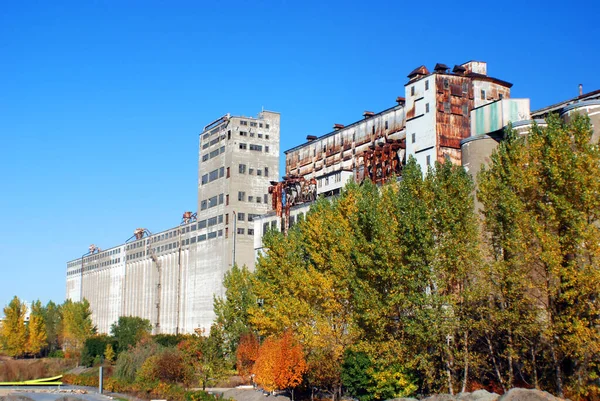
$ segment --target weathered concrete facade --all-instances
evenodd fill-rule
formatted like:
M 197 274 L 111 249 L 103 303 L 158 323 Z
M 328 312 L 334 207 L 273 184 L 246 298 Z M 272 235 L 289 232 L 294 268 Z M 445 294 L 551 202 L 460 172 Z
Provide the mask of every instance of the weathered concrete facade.
M 93 321 L 102 333 L 109 332 L 111 324 L 121 316 L 139 316 L 150 320 L 156 333 L 191 333 L 197 328 L 208 329 L 214 320 L 213 297 L 223 295 L 223 275 L 235 263 L 254 269 L 254 216 L 268 213 L 270 202 L 268 194 L 269 181 L 279 179 L 280 116 L 277 112 L 262 111 L 257 118 L 225 115 L 206 126 L 200 135 L 199 152 L 198 213 L 185 215 L 181 225 L 155 234 L 141 228 L 127 243 L 102 251 L 93 246 L 85 256 L 67 262 L 67 298 L 78 300 L 85 298 L 91 303 Z

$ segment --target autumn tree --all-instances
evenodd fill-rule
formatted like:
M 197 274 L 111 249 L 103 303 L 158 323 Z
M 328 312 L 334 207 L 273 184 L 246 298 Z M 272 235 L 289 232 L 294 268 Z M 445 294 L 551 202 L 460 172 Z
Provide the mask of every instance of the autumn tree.
M 44 319 L 42 303 L 39 300 L 32 303 L 31 308 L 30 316 L 28 324 L 26 348 L 27 353 L 35 356 L 39 354 L 47 345 L 46 325 Z
M 9 356 L 18 357 L 23 355 L 27 350 L 27 334 L 25 322 L 25 317 L 27 310 L 26 306 L 16 295 L 4 309 L 4 318 L 0 327 L 0 338 L 2 346 L 2 350 Z
M 86 299 L 80 302 L 74 302 L 68 298 L 63 304 L 61 308 L 62 312 L 62 341 L 67 355 L 78 357 L 80 354 L 86 339 L 96 333 L 96 327 L 92 324 L 90 305 Z
M 223 378 L 227 373 L 226 363 L 224 358 L 222 346 L 223 344 L 223 332 L 220 326 L 213 324 L 211 328 L 208 336 L 204 336 L 204 332 L 200 331 L 194 335 L 183 341 L 178 345 L 178 349 L 183 353 L 186 363 L 191 366 L 197 383 L 201 385 L 203 390 L 208 386 Z
M 291 391 L 292 401 L 294 398 L 294 388 L 298 386 L 302 381 L 304 373 L 308 370 L 301 345 L 295 339 L 291 331 L 287 330 L 280 338 L 268 338 L 259 349 L 258 356 L 253 370 L 257 384 L 261 385 L 265 390 L 270 391 L 285 389 Z
M 256 361 L 260 344 L 257 337 L 249 332 L 241 336 L 236 352 L 236 366 L 238 373 L 244 380 L 248 380 L 251 374 L 253 366 Z
M 111 343 L 107 344 L 104 353 L 104 358 L 107 363 L 111 364 L 113 363 L 115 359 L 115 355 L 116 355 L 112 345 Z

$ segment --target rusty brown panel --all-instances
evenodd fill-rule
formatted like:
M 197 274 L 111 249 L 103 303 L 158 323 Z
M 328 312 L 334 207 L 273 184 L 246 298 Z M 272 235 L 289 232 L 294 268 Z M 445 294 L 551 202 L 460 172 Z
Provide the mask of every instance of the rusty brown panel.
M 437 161 L 442 163 L 448 158 L 453 164 L 457 165 L 461 165 L 462 161 L 462 155 L 460 149 L 450 148 L 441 146 L 438 148 Z
M 406 118 L 407 120 L 412 118 L 414 117 L 416 112 L 415 110 L 415 106 L 413 104 L 413 107 L 407 111 L 406 116 Z

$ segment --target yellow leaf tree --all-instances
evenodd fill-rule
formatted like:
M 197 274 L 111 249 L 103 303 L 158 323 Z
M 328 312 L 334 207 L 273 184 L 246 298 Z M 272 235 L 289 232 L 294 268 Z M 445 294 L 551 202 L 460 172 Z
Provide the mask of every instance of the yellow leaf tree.
M 47 344 L 46 325 L 43 316 L 43 308 L 39 300 L 32 304 L 28 328 L 26 347 L 27 354 L 38 355 Z
M 4 308 L 4 319 L 0 328 L 0 338 L 2 346 L 2 350 L 9 356 L 18 357 L 23 355 L 26 351 L 27 336 L 26 335 L 25 317 L 27 309 L 26 305 L 15 296 L 9 304 L 9 305 Z

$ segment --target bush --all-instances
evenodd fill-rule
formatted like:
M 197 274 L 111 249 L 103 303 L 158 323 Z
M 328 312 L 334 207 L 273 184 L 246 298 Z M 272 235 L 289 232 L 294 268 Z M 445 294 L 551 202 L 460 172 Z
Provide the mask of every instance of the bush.
M 173 334 L 157 334 L 152 337 L 155 342 L 164 347 L 175 347 L 182 341 L 190 337 L 190 335 L 180 334 L 177 335 Z
M 57 350 L 50 352 L 48 356 L 50 358 L 59 358 L 64 359 L 65 357 L 65 355 L 63 351 L 61 350 Z
M 81 355 L 81 359 L 80 361 L 83 366 L 92 367 L 90 366 L 99 365 L 104 357 L 105 350 L 109 344 L 114 348 L 116 343 L 114 338 L 104 335 L 99 335 L 86 339 Z
M 162 350 L 160 346 L 148 338 L 144 338 L 134 347 L 126 351 L 120 353 L 116 363 L 115 374 L 116 378 L 128 382 L 133 382 L 136 378 L 137 371 L 141 368 L 145 361 L 152 356 L 158 354 Z
M 84 375 L 64 374 L 62 380 L 63 382 L 68 384 L 81 386 L 94 387 L 98 387 L 99 383 L 99 378 L 95 375 Z

